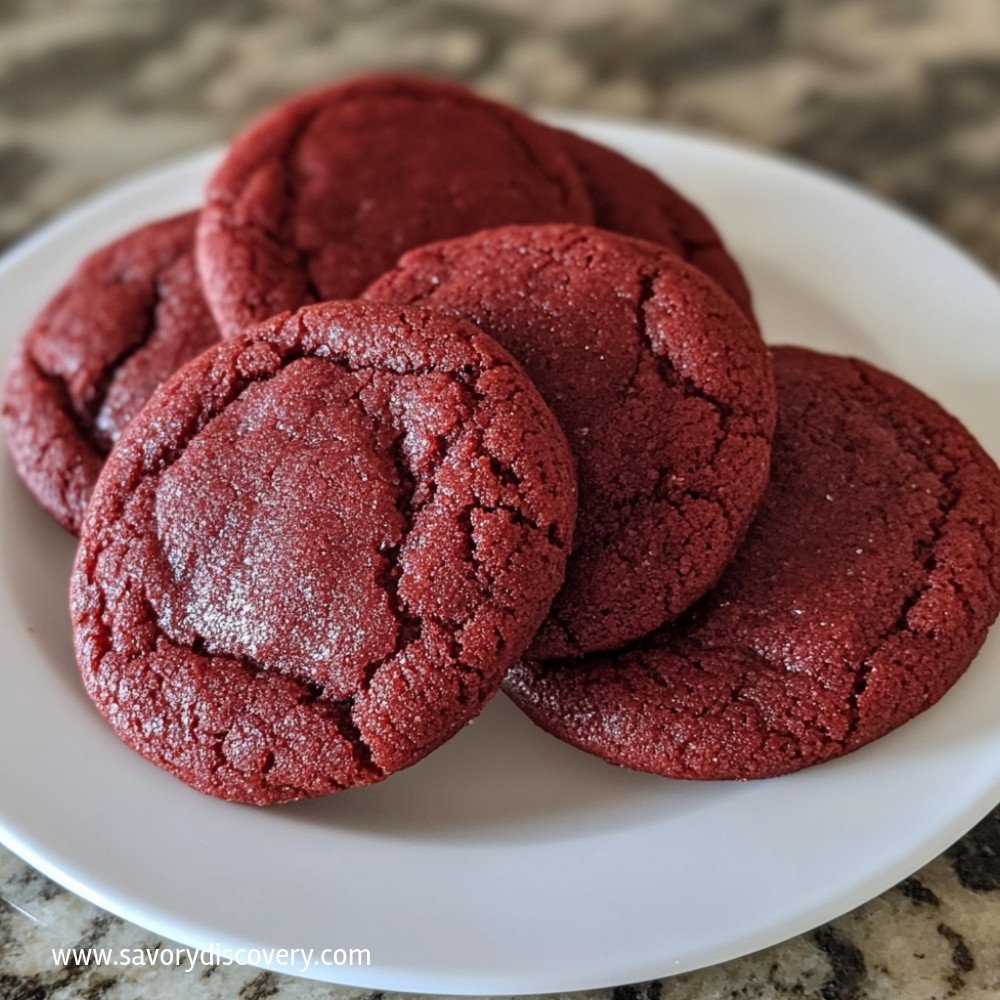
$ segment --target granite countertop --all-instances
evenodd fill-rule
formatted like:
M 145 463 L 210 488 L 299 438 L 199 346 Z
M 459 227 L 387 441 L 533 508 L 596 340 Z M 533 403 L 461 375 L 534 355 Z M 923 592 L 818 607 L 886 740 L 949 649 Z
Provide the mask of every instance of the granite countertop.
M 9 243 L 87 192 L 161 160 L 224 139 L 260 107 L 299 88 L 364 69 L 394 67 L 449 75 L 521 105 L 575 109 L 693 127 L 817 162 L 903 204 L 950 235 L 994 271 L 1000 271 L 1000 9 L 994 0 L 696 0 L 479 0 L 339 0 L 327 3 L 221 0 L 211 5 L 192 0 L 0 0 L 0 246 Z M 840 1000 L 902 996 L 909 998 L 980 997 L 1000 995 L 1000 811 L 996 811 L 944 855 L 886 894 L 828 925 L 752 956 L 673 979 L 594 993 L 610 1000 L 793 996 Z M 119 970 L 99 967 L 53 968 L 49 948 L 80 944 L 153 948 L 156 938 L 85 903 L 0 848 L 0 1000 L 72 997 L 310 998 L 380 996 L 234 967 L 189 974 L 174 968 Z

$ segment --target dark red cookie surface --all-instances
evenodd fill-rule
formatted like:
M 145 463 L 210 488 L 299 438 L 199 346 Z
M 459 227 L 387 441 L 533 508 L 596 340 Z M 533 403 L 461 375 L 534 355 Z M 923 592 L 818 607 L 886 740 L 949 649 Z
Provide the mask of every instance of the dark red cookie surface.
M 283 310 L 310 302 L 356 296 L 407 249 L 432 241 L 514 222 L 591 221 L 590 201 L 579 174 L 550 131 L 512 109 L 481 99 L 463 88 L 439 81 L 389 75 L 362 78 L 297 97 L 266 115 L 234 141 L 210 184 L 198 234 L 198 260 L 210 304 L 225 336 Z
M 766 484 L 775 403 L 769 357 L 756 331 L 727 295 L 697 270 L 663 247 L 588 227 L 555 225 L 499 228 L 412 251 L 365 293 L 368 299 L 424 304 L 469 319 L 502 343 L 522 363 L 563 426 L 577 462 L 581 508 L 566 583 L 530 650 L 542 659 L 613 648 L 646 634 L 688 607 L 716 581 L 744 533 Z
M 739 267 L 724 245 L 718 232 L 702 211 L 652 172 L 611 149 L 566 130 L 554 130 L 565 150 L 581 174 L 591 199 L 596 226 L 658 243 L 668 247 L 715 280 L 737 303 L 748 317 L 754 321 L 751 292 Z
M 87 258 L 36 319 L 7 375 L 3 411 L 7 441 L 18 473 L 43 508 L 70 531 L 76 533 L 106 454 L 129 421 L 164 379 L 220 337 L 203 298 L 192 255 L 196 212 L 147 225 L 110 244 Z
M 782 347 L 773 351 L 779 401 L 770 486 L 746 540 L 715 590 L 679 622 L 622 654 L 546 665 L 519 664 L 509 674 L 504 688 L 535 722 L 553 734 L 614 763 L 677 778 L 757 778 L 789 772 L 847 753 L 886 733 L 935 703 L 962 674 L 980 647 L 1000 607 L 1000 471 L 959 423 L 917 390 L 859 361 Z
M 576 510 L 572 463 L 561 429 L 519 366 L 495 343 L 472 326 L 425 311 L 356 303 L 328 303 L 278 317 L 205 353 L 165 384 L 123 434 L 105 465 L 85 520 L 70 590 L 77 658 L 88 694 L 125 743 L 192 786 L 215 796 L 258 804 L 307 797 L 376 781 L 418 760 L 476 715 L 531 639 L 562 579 Z

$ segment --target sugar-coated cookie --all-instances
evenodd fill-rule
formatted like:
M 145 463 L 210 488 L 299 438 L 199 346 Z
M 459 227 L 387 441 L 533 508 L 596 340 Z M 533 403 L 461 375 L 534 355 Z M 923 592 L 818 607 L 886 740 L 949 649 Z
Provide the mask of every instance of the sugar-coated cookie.
M 220 337 L 205 303 L 193 260 L 194 212 L 147 225 L 110 244 L 88 257 L 35 320 L 8 372 L 2 414 L 9 448 L 19 475 L 42 507 L 67 529 L 76 534 L 104 458 L 121 431 L 163 380 Z
M 283 310 L 318 301 L 356 296 L 404 251 L 427 242 L 509 223 L 592 220 L 590 200 L 580 175 L 551 131 L 511 108 L 481 98 L 459 86 L 441 81 L 389 74 L 359 78 L 296 97 L 264 116 L 234 140 L 209 185 L 198 236 L 198 259 L 209 302 L 225 336 Z
M 420 759 L 476 715 L 530 641 L 562 581 L 576 511 L 572 462 L 561 430 L 520 367 L 494 342 L 470 325 L 425 311 L 347 302 L 307 307 L 212 348 L 166 383 L 128 427 L 107 459 L 85 519 L 70 590 L 76 654 L 87 692 L 122 740 L 150 760 L 204 793 L 257 804 L 308 797 L 376 781 Z
M 564 428 L 576 459 L 580 492 L 580 513 L 566 583 L 530 651 L 542 659 L 612 649 L 642 636 L 684 611 L 717 580 L 744 534 L 766 486 L 775 404 L 770 359 L 757 331 L 728 295 L 696 268 L 661 246 L 597 229 L 564 225 L 503 227 L 413 250 L 364 294 L 372 300 L 426 305 L 472 321 L 504 345 L 524 366 Z
M 862 362 L 793 348 L 774 350 L 779 407 L 770 486 L 748 537 L 717 587 L 678 623 L 624 651 L 573 662 L 517 665 L 509 674 L 504 689 L 535 722 L 558 737 L 616 764 L 678 778 L 759 778 L 789 772 L 842 755 L 878 738 L 935 703 L 971 664 L 1000 608 L 1000 471 L 960 423 L 913 387 Z

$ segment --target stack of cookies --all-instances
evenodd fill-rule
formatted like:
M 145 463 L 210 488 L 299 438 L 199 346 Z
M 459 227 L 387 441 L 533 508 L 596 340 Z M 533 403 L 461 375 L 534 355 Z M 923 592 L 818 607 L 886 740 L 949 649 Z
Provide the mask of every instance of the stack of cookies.
M 3 419 L 16 469 L 39 503 L 80 541 L 69 595 L 77 657 L 86 691 L 123 742 L 196 789 L 227 799 L 264 805 L 374 783 L 421 759 L 467 724 L 501 688 L 541 728 L 609 762 L 678 779 L 743 779 L 779 775 L 841 755 L 877 738 L 936 702 L 970 664 L 1000 608 L 1000 472 L 962 425 L 914 388 L 860 361 L 764 344 L 741 271 L 702 212 L 653 174 L 606 148 L 445 83 L 385 75 L 347 82 L 293 99 L 256 122 L 230 145 L 198 211 L 143 227 L 90 256 L 37 318 L 7 376 Z

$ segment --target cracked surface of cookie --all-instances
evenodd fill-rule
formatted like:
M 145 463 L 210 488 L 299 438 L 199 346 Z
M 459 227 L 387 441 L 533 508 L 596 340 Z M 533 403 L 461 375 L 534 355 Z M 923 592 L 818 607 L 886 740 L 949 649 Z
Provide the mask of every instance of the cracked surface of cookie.
M 580 513 L 566 583 L 530 650 L 533 656 L 544 659 L 613 648 L 646 634 L 686 609 L 716 581 L 744 533 L 766 484 L 775 403 L 769 358 L 759 336 L 729 297 L 697 270 L 663 247 L 588 227 L 555 225 L 502 228 L 413 250 L 364 294 L 380 301 L 419 302 L 469 319 L 500 341 L 522 363 L 563 426 L 576 459 L 580 493 Z
M 716 281 L 737 303 L 751 321 L 756 322 L 753 311 L 751 291 L 737 263 L 725 247 L 718 232 L 701 210 L 651 171 L 609 148 L 566 130 L 554 130 L 562 145 L 581 174 L 591 198 L 596 226 L 667 246 Z
M 672 627 L 620 654 L 566 663 L 520 664 L 509 673 L 505 688 L 521 708 L 542 728 L 611 762 L 676 778 L 758 778 L 789 772 L 842 755 L 883 735 L 938 701 L 972 661 L 1000 607 L 1000 471 L 961 425 L 916 389 L 862 362 L 790 347 L 773 351 L 779 401 L 770 486 L 748 537 L 715 590 Z
M 311 302 L 356 296 L 406 250 L 428 242 L 509 223 L 592 220 L 590 201 L 579 174 L 550 131 L 512 109 L 480 98 L 456 84 L 388 74 L 362 78 L 313 92 L 281 105 L 237 137 L 209 185 L 198 234 L 198 261 L 211 307 L 225 336 L 281 311 Z
M 8 445 L 19 475 L 41 506 L 69 531 L 76 534 L 105 456 L 119 434 L 159 384 L 183 364 L 220 338 L 202 294 L 192 257 L 196 212 L 146 225 L 113 242 L 86 259 L 35 320 L 9 370 L 4 393 L 3 416 Z
M 468 324 L 424 311 L 352 302 L 306 307 L 216 346 L 165 384 L 122 436 L 105 465 L 84 524 L 70 592 L 77 658 L 88 693 L 123 742 L 194 787 L 215 796 L 259 804 L 306 797 L 373 782 L 420 759 L 474 717 L 499 686 L 504 671 L 524 651 L 562 581 L 576 509 L 571 455 L 556 421 L 518 365 L 492 340 Z

